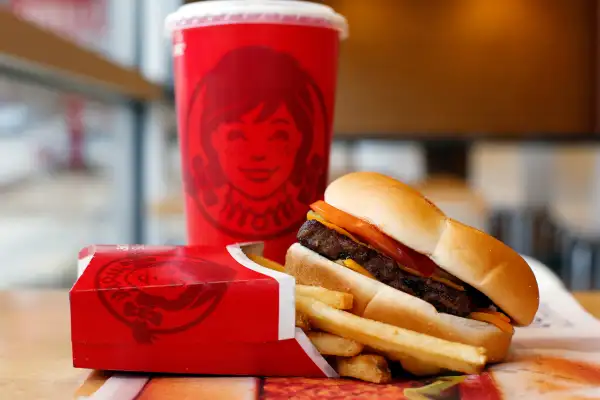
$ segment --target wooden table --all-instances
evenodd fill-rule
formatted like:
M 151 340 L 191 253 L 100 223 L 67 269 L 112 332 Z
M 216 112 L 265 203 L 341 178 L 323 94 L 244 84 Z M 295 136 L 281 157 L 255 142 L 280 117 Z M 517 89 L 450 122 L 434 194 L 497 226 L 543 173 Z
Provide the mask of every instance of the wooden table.
M 17 292 L 0 292 L 0 399 L 38 400 L 62 400 L 70 398 L 90 372 L 72 368 L 69 329 L 69 313 L 68 294 L 64 291 L 21 291 Z M 574 297 L 591 313 L 600 319 L 600 291 L 591 293 L 576 293 Z

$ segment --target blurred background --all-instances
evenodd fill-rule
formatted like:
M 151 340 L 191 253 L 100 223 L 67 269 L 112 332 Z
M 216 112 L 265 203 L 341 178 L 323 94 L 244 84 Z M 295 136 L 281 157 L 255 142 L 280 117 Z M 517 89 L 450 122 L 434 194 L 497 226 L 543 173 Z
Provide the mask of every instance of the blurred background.
M 598 48 L 600 12 L 598 0 L 324 0 L 349 19 L 351 35 L 342 47 L 334 142 L 330 179 L 353 170 L 377 170 L 400 178 L 418 187 L 451 216 L 495 235 L 522 253 L 538 258 L 553 269 L 572 290 L 600 289 L 600 129 Z M 90 243 L 182 244 L 185 237 L 172 83 L 171 48 L 163 30 L 164 17 L 184 3 L 180 0 L 0 0 L 0 288 L 69 287 L 76 277 L 77 252 Z

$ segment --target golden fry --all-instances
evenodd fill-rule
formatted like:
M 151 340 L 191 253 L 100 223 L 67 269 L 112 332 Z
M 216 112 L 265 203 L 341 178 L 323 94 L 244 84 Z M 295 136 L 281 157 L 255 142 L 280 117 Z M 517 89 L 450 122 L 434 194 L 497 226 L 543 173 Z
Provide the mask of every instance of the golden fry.
M 416 376 L 428 376 L 439 375 L 442 371 L 442 369 L 436 366 L 428 364 L 420 360 L 400 354 L 391 352 L 382 352 L 368 346 L 365 346 L 364 351 L 365 353 L 378 354 L 385 356 L 387 359 L 399 362 L 404 370 Z
M 296 296 L 305 296 L 319 301 L 337 309 L 346 310 L 352 309 L 353 304 L 353 296 L 349 293 L 334 291 L 321 287 L 314 286 L 296 285 Z
M 415 358 L 392 354 L 389 353 L 385 355 L 392 360 L 399 361 L 402 366 L 404 370 L 416 376 L 428 376 L 439 375 L 442 371 L 442 369 L 434 365 L 429 364 Z
M 364 347 L 363 345 L 355 341 L 325 332 L 309 332 L 308 336 L 313 344 L 321 354 L 325 355 L 351 357 L 360 354 Z
M 254 262 L 266 268 L 274 270 L 280 272 L 285 273 L 285 271 L 284 267 L 280 264 L 276 262 L 255 254 L 247 254 L 248 258 Z
M 391 373 L 386 359 L 380 355 L 367 354 L 365 355 L 360 355 L 350 358 L 339 358 L 337 361 L 337 371 L 340 376 L 350 377 L 369 382 L 376 383 L 386 383 L 391 381 Z
M 312 327 L 351 339 L 384 353 L 390 353 L 415 359 L 427 365 L 470 374 L 475 374 L 481 371 L 487 360 L 484 348 L 467 345 L 448 341 L 357 316 L 350 313 L 338 310 L 322 302 L 306 296 L 296 296 L 296 308 L 308 316 Z
M 300 328 L 306 332 L 310 331 L 311 329 L 310 323 L 308 317 L 304 314 L 298 311 L 296 311 L 296 313 L 295 326 Z

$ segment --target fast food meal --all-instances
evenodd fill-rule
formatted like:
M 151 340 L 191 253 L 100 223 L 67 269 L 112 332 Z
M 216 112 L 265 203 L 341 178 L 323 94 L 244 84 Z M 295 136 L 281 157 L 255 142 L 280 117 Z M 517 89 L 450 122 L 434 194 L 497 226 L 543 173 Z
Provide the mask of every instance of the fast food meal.
M 484 367 L 486 360 L 485 349 L 441 339 L 358 316 L 346 311 L 351 309 L 354 301 L 352 294 L 330 290 L 319 286 L 296 285 L 296 326 L 303 329 L 314 346 L 323 356 L 337 356 L 335 364 L 340 375 L 377 383 L 386 383 L 392 378 L 386 359 L 400 362 L 404 369 L 416 375 L 434 375 L 445 369 L 467 373 L 477 373 Z M 259 265 L 279 271 L 282 266 L 262 257 L 252 257 Z
M 318 286 L 353 294 L 352 314 L 365 319 L 376 321 L 443 340 L 449 343 L 468 345 L 463 350 L 455 349 L 463 358 L 463 362 L 475 368 L 483 356 L 477 349 L 483 348 L 487 362 L 497 362 L 505 359 L 513 334 L 513 326 L 525 326 L 532 322 L 539 305 L 538 285 L 530 267 L 518 253 L 489 235 L 451 219 L 425 197 L 409 186 L 382 174 L 367 172 L 359 172 L 346 175 L 331 183 L 325 192 L 324 200 L 313 204 L 305 222 L 298 232 L 298 242 L 289 248 L 284 270 L 295 277 L 298 284 Z M 457 369 L 452 362 L 441 364 L 440 359 L 417 347 L 414 352 L 402 351 L 396 355 L 406 369 L 421 373 L 438 371 L 436 367 Z M 394 358 L 394 349 L 384 347 L 379 343 L 363 343 L 384 352 L 390 358 Z M 308 315 L 312 326 L 327 328 L 321 319 Z M 347 332 L 334 331 L 341 336 Z
M 434 375 L 446 370 L 478 374 L 486 364 L 502 361 L 506 356 L 514 331 L 513 326 L 530 325 L 539 306 L 538 286 L 532 270 L 520 255 L 493 237 L 451 219 L 417 191 L 399 181 L 377 173 L 360 172 L 347 175 L 333 182 L 325 191 L 325 200 L 313 204 L 305 222 L 298 233 L 298 242 L 288 249 L 285 266 L 254 257 L 261 265 L 293 275 L 296 279 L 297 326 L 302 326 L 317 349 L 324 355 L 338 355 L 336 364 L 340 374 L 374 382 L 386 381 L 387 360 L 400 363 L 404 370 L 417 376 Z

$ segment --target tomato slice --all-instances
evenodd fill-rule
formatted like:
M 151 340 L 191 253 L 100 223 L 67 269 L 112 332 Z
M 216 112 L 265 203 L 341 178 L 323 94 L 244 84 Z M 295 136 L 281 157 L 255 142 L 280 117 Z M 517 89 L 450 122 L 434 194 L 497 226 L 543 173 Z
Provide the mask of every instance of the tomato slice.
M 405 267 L 415 270 L 427 277 L 431 276 L 437 268 L 437 265 L 425 255 L 421 254 L 386 235 L 375 226 L 369 223 L 344 212 L 330 205 L 323 201 L 317 201 L 310 206 L 312 210 L 319 214 L 328 221 L 342 228 L 359 237 L 364 241 L 382 253 L 390 257 Z

